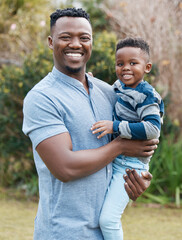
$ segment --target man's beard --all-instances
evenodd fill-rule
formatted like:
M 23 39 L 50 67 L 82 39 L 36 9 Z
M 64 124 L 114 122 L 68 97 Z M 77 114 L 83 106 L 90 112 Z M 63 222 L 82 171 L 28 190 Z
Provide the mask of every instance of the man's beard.
M 81 67 L 77 68 L 72 68 L 68 66 L 66 66 L 66 69 L 71 73 L 78 73 L 81 69 Z

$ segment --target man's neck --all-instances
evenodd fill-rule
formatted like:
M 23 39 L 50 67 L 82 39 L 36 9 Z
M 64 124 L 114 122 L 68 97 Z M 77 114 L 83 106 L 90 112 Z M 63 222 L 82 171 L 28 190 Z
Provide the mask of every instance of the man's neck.
M 88 81 L 87 81 L 85 69 L 80 69 L 80 71 L 78 72 L 74 72 L 74 73 L 67 70 L 68 71 L 63 71 L 55 66 L 57 70 L 68 76 L 77 80 L 82 83 L 84 87 L 88 94 L 89 94 L 89 90 Z

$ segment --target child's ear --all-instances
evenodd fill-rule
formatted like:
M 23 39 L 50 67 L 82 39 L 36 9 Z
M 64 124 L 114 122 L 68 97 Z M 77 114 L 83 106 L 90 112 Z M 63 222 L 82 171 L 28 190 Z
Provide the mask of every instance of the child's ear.
M 151 71 L 152 67 L 152 63 L 150 62 L 149 61 L 146 65 L 145 73 L 149 73 Z

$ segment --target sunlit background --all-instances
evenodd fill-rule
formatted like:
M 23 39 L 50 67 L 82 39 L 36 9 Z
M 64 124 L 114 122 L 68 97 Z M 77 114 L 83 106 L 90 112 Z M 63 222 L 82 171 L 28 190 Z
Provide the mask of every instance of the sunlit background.
M 180 239 L 182 232 L 180 225 L 173 226 L 172 222 L 182 222 L 182 212 L 181 208 L 182 196 L 182 97 L 182 0 L 111 0 L 69 1 L 57 0 L 53 1 L 43 0 L 0 0 L 0 202 L 8 199 L 18 199 L 18 203 L 14 200 L 9 202 L 12 206 L 12 213 L 18 209 L 18 214 L 22 214 L 27 206 L 23 201 L 31 200 L 29 207 L 35 210 L 31 211 L 35 216 L 38 196 L 37 175 L 33 161 L 31 144 L 28 138 L 24 136 L 21 130 L 22 124 L 22 108 L 23 100 L 27 92 L 51 70 L 53 65 L 52 54 L 47 45 L 47 37 L 49 33 L 49 15 L 58 8 L 73 7 L 81 7 L 89 13 L 92 22 L 94 39 L 92 56 L 87 65 L 87 71 L 91 71 L 96 77 L 111 84 L 116 80 L 114 63 L 115 59 L 115 46 L 118 40 L 127 36 L 142 37 L 149 43 L 153 68 L 151 72 L 145 79 L 155 87 L 164 99 L 165 105 L 165 116 L 160 139 L 160 143 L 151 161 L 150 168 L 153 178 L 150 188 L 137 200 L 137 204 L 131 203 L 132 206 L 143 204 L 142 208 L 147 205 L 153 208 L 152 213 L 147 210 L 140 210 L 132 208 L 127 209 L 124 223 L 127 229 L 126 240 L 143 240 L 142 236 L 137 237 L 139 225 L 136 225 L 136 231 L 132 230 L 134 235 L 128 236 L 128 226 L 134 229 L 133 224 L 140 223 L 133 217 L 137 210 L 137 216 L 141 211 L 140 221 L 143 217 L 142 226 L 146 225 L 145 240 L 155 239 L 160 240 L 164 239 L 169 240 Z M 17 235 L 7 236 L 11 216 L 3 221 L 0 216 L 0 239 L 25 239 L 32 239 L 33 217 L 26 222 L 30 229 L 26 228 L 30 233 L 26 237 L 26 233 L 21 236 L 16 227 Z M 147 229 L 148 224 L 158 218 L 159 214 L 163 223 L 167 220 L 171 227 L 166 225 L 161 228 L 169 229 L 158 235 L 154 228 Z M 2 202 L 2 212 L 7 208 L 7 202 Z M 168 234 L 165 238 L 164 232 Z M 10 214 L 6 211 L 5 215 Z M 17 221 L 13 218 L 12 222 Z

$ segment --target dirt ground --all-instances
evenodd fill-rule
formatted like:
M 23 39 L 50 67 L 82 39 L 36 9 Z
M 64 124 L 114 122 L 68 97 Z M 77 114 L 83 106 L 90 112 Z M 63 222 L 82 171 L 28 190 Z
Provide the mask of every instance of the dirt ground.
M 182 239 L 182 209 L 178 209 L 166 208 L 153 205 L 149 207 L 142 205 L 135 207 L 128 207 L 124 213 L 122 222 L 124 231 L 124 240 L 173 240 Z M 37 208 L 37 203 L 28 201 L 18 201 L 14 200 L 0 199 L 0 240 L 33 240 L 33 226 Z

